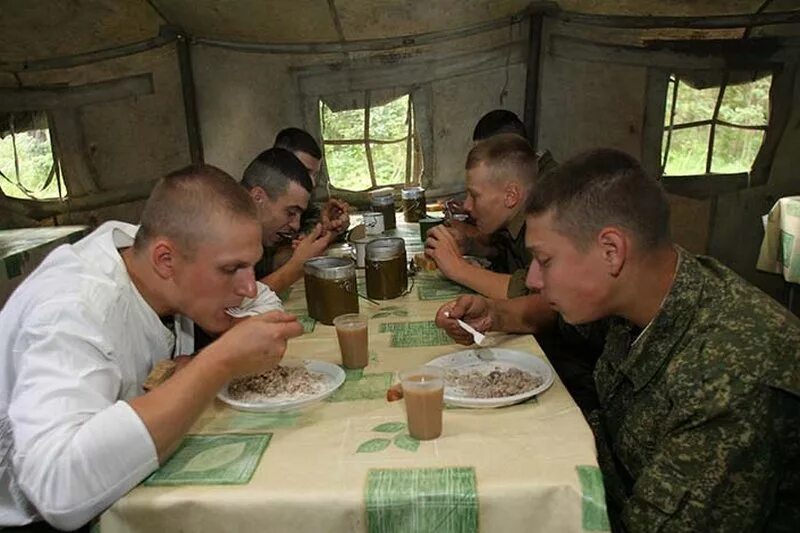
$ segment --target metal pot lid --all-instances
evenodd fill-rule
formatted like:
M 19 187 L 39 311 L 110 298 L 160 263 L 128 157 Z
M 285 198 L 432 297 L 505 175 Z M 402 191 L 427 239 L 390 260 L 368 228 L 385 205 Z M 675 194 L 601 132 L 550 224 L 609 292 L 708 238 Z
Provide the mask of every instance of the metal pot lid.
M 321 257 L 315 257 L 308 260 L 304 263 L 304 272 L 309 275 L 322 279 L 333 279 L 331 280 L 345 279 L 355 276 L 355 264 L 351 259 L 335 257 L 329 257 L 323 256 Z
M 418 187 L 411 187 L 402 189 L 401 194 L 403 199 L 416 199 L 421 197 L 424 195 L 425 189 L 422 187 L 416 186 Z
M 394 259 L 405 255 L 405 241 L 399 237 L 390 237 L 388 238 L 378 238 L 370 242 L 366 246 L 366 259 L 374 261 L 382 261 Z

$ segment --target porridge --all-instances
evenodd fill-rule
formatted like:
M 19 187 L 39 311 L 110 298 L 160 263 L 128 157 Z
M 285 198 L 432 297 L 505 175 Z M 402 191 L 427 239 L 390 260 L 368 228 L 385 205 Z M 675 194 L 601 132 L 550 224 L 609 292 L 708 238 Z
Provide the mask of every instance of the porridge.
M 476 370 L 462 373 L 452 371 L 448 373 L 447 384 L 452 387 L 460 388 L 466 397 L 477 398 L 496 398 L 512 396 L 530 391 L 541 385 L 544 381 L 540 376 L 515 368 L 504 368 L 496 367 L 489 372 Z
M 324 391 L 326 379 L 324 375 L 310 372 L 304 367 L 297 367 L 279 366 L 274 369 L 264 373 L 233 380 L 228 387 L 228 394 L 232 399 L 240 401 L 287 400 L 305 396 L 309 396 Z

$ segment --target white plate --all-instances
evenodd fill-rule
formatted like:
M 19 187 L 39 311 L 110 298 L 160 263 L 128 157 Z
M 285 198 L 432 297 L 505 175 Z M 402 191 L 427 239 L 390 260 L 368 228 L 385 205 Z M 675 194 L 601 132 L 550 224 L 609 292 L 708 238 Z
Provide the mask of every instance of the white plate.
M 304 367 L 310 372 L 324 375 L 325 379 L 323 390 L 314 394 L 300 395 L 291 399 L 267 399 L 258 402 L 235 400 L 229 396 L 227 384 L 217 396 L 223 402 L 238 410 L 258 412 L 277 412 L 294 410 L 303 408 L 320 401 L 332 395 L 345 381 L 345 372 L 338 366 L 327 362 L 312 360 L 303 360 Z
M 524 401 L 547 390 L 553 383 L 554 375 L 550 366 L 543 360 L 528 353 L 514 350 L 499 348 L 480 348 L 465 350 L 442 356 L 431 361 L 426 365 L 439 367 L 447 371 L 456 371 L 460 373 L 475 371 L 482 371 L 487 373 L 498 367 L 502 369 L 515 368 L 540 376 L 543 380 L 541 385 L 529 391 L 511 396 L 495 398 L 477 398 L 466 396 L 461 388 L 445 385 L 444 400 L 448 405 L 471 408 L 494 408 L 510 405 Z

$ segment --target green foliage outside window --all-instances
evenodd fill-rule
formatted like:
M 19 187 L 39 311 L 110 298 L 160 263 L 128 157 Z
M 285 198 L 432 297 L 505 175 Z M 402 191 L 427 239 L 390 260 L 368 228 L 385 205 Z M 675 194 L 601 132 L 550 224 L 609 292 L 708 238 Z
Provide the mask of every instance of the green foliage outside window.
M 45 115 L 41 114 L 36 120 L 33 128 L 26 131 L 13 133 L 9 130 L 0 140 L 0 188 L 5 195 L 15 198 L 34 199 L 59 199 L 59 181 L 54 163 L 50 134 Z M 66 193 L 62 181 L 61 186 L 62 195 Z
M 749 172 L 763 142 L 769 116 L 769 94 L 771 83 L 771 75 L 749 83 L 725 86 L 716 120 L 713 114 L 722 89 L 718 87 L 695 89 L 682 81 L 671 77 L 668 89 L 664 124 L 665 130 L 662 139 L 662 161 L 664 165 L 664 176 L 701 175 L 710 172 L 716 174 L 729 174 Z M 715 122 L 715 131 L 711 167 L 707 170 L 707 159 L 710 143 L 711 123 L 682 128 L 676 126 L 702 121 Z M 670 128 L 673 94 L 677 94 L 671 133 Z M 678 84 L 677 93 L 673 91 L 675 82 Z M 737 127 L 733 125 L 754 127 L 749 129 Z
M 325 160 L 331 185 L 337 188 L 355 191 L 363 191 L 371 188 L 404 183 L 415 180 L 413 176 L 406 176 L 409 172 L 413 173 L 414 141 L 413 109 L 409 96 L 405 95 L 384 105 L 361 109 L 334 112 L 321 100 L 320 111 Z M 369 164 L 370 156 L 372 160 L 372 173 Z M 368 129 L 365 123 L 369 116 Z

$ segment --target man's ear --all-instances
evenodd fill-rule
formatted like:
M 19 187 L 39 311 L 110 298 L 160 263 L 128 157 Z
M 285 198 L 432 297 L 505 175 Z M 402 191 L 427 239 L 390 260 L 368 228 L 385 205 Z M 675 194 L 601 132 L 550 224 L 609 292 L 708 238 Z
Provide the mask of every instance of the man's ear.
M 607 272 L 613 277 L 619 276 L 625 264 L 629 244 L 627 235 L 618 228 L 613 226 L 602 228 L 597 237 L 597 241 Z
M 174 276 L 175 266 L 175 262 L 178 257 L 177 247 L 168 239 L 157 239 L 152 247 L 150 256 L 154 271 L 161 279 L 166 280 L 170 279 Z
M 517 182 L 512 180 L 507 182 L 504 187 L 504 206 L 507 208 L 512 209 L 518 205 L 522 200 L 523 193 L 521 185 Z
M 262 188 L 258 186 L 254 186 L 248 191 L 251 197 L 255 202 L 257 204 L 261 204 L 265 202 L 268 198 L 266 191 Z

